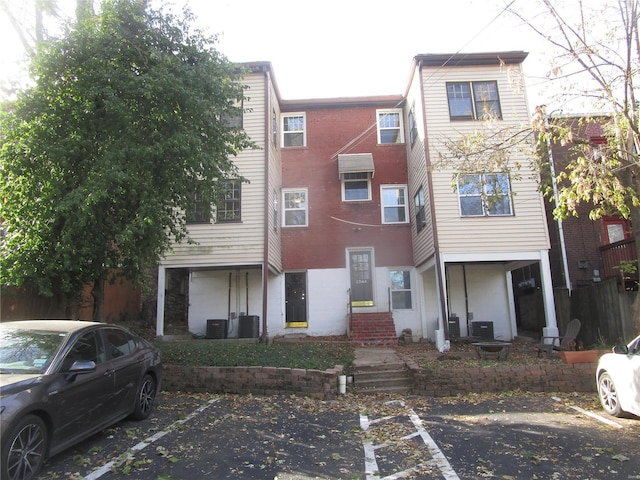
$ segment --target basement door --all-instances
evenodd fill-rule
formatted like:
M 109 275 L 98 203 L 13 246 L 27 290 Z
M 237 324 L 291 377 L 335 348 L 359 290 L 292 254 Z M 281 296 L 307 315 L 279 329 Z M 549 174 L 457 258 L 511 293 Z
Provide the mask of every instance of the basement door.
M 290 273 L 285 273 L 285 315 L 286 327 L 308 327 L 307 316 L 307 279 L 306 272 L 292 272 Z
M 356 307 L 369 306 L 374 306 L 373 293 L 373 278 L 372 251 L 368 250 L 363 250 L 359 251 L 349 251 L 350 280 L 351 288 L 351 304 Z

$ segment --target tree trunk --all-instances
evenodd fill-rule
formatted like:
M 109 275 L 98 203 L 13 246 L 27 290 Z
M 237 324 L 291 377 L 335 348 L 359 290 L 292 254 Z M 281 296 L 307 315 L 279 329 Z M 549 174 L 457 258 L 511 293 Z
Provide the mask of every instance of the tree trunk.
M 104 322 L 104 289 L 105 281 L 103 275 L 101 277 L 95 280 L 93 286 L 91 294 L 93 298 L 93 303 L 92 320 L 99 322 Z

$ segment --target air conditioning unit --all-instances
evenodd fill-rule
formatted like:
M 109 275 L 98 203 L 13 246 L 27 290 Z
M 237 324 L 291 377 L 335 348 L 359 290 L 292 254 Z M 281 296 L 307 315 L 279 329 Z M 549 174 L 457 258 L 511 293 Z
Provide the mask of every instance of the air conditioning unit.
M 228 330 L 228 319 L 207 319 L 206 338 L 209 339 L 226 339 Z
M 259 317 L 255 315 L 250 315 L 246 316 L 239 316 L 238 337 L 241 338 L 258 338 L 259 334 Z

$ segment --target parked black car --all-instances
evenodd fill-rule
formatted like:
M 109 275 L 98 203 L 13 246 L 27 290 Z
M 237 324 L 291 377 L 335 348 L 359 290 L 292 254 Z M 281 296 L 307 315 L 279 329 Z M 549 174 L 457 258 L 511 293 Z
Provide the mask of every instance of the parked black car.
M 138 420 L 147 419 L 153 408 L 155 399 L 161 385 L 162 367 L 159 353 L 152 344 L 122 327 L 110 324 L 63 320 L 30 320 L 0 323 L 0 431 L 1 441 L 0 480 L 28 480 L 35 477 L 45 459 L 129 416 Z

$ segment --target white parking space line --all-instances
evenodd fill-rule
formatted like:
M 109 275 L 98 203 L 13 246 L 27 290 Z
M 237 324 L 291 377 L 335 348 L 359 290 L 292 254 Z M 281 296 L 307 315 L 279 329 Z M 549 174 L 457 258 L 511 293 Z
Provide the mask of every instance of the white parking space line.
M 164 430 L 158 432 L 132 447 L 126 452 L 115 459 L 105 464 L 101 467 L 95 470 L 88 475 L 84 477 L 84 480 L 96 480 L 110 472 L 114 465 L 120 464 L 130 459 L 134 458 L 136 452 L 140 451 L 152 444 L 169 433 L 177 427 L 189 421 L 201 413 L 213 404 L 219 401 L 219 398 L 214 398 L 201 406 L 185 418 L 177 421 L 170 425 Z
M 615 428 L 624 428 L 623 426 L 611 420 L 593 412 L 588 411 L 579 407 L 571 405 L 567 405 L 567 406 L 580 413 L 586 416 L 588 416 L 605 424 L 611 426 Z M 553 400 L 562 403 L 562 399 L 556 397 L 552 397 Z
M 414 433 L 404 436 L 400 439 L 410 439 L 419 435 L 426 446 L 432 458 L 427 461 L 403 471 L 394 472 L 389 475 L 382 477 L 379 476 L 379 469 L 376 457 L 376 450 L 383 448 L 389 445 L 388 443 L 376 444 L 369 440 L 364 441 L 363 445 L 365 460 L 365 472 L 367 480 L 394 480 L 408 477 L 420 471 L 422 468 L 427 466 L 437 468 L 445 479 L 450 480 L 460 480 L 458 476 L 448 461 L 446 457 L 426 430 L 423 425 L 422 421 L 413 409 L 407 407 L 403 401 L 397 401 L 406 411 L 406 415 L 410 420 L 416 430 Z M 377 423 L 395 418 L 397 417 L 387 416 L 376 419 L 368 419 L 370 417 L 360 414 L 360 425 L 363 431 L 374 428 Z

